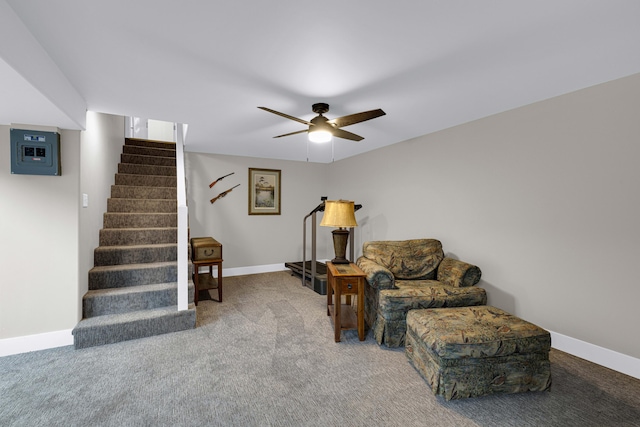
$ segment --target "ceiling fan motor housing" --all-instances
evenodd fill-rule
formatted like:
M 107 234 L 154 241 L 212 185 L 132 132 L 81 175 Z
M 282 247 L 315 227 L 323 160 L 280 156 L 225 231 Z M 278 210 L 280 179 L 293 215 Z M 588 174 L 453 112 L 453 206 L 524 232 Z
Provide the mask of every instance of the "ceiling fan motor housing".
M 323 114 L 329 111 L 329 105 L 325 103 L 317 103 L 312 105 L 312 111 L 319 114 Z
M 309 122 L 313 125 L 311 126 L 316 128 L 320 127 L 327 127 L 331 129 L 335 127 L 332 123 L 328 123 L 329 119 L 321 115 L 315 117 Z

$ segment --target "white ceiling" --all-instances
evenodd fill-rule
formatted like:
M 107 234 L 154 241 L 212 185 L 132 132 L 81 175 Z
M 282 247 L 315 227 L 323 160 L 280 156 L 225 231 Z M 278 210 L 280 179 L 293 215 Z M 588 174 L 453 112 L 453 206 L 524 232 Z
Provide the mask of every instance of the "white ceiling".
M 0 43 L 0 74 L 0 124 L 27 123 L 79 128 L 70 99 L 80 99 L 89 110 L 120 115 L 129 115 L 190 124 L 186 150 L 191 151 L 283 159 L 330 162 L 589 86 L 640 72 L 640 0 L 547 0 L 525 1 L 503 0 L 325 0 L 224 1 L 192 0 L 0 0 L 0 10 L 12 24 L 27 29 L 17 37 L 3 37 Z M 311 104 L 322 101 L 331 105 L 330 118 L 382 107 L 388 115 L 345 128 L 366 138 L 360 142 L 335 139 L 334 144 L 306 144 L 306 133 L 274 140 L 272 136 L 304 129 L 303 125 L 255 108 L 262 105 L 307 120 L 312 118 Z M 42 77 L 30 76 L 39 62 L 11 52 L 11 46 L 28 44 L 31 34 L 70 84 L 66 90 Z

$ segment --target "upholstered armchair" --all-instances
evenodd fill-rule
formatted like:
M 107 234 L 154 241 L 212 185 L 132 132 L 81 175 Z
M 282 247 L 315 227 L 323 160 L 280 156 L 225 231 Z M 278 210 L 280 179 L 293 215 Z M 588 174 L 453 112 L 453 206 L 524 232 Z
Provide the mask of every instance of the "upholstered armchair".
M 365 322 L 373 331 L 376 341 L 389 347 L 404 346 L 406 330 L 406 314 L 413 309 L 485 305 L 487 301 L 485 290 L 475 286 L 481 278 L 481 270 L 476 266 L 445 256 L 440 241 L 433 239 L 416 239 L 401 241 L 372 241 L 364 243 L 362 256 L 355 262 L 367 275 L 365 289 Z

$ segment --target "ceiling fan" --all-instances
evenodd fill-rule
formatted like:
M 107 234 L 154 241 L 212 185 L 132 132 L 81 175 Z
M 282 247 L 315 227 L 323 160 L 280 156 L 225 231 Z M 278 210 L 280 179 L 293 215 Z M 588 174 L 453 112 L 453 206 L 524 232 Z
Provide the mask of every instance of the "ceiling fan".
M 355 141 L 360 141 L 364 139 L 362 136 L 340 129 L 344 127 L 382 116 L 386 114 L 383 110 L 379 109 L 362 112 L 332 119 L 326 118 L 323 114 L 329 111 L 329 105 L 325 103 L 317 103 L 312 105 L 312 110 L 319 115 L 308 121 L 295 117 L 264 107 L 257 107 L 261 109 L 272 113 L 298 122 L 307 125 L 308 129 L 298 131 L 280 135 L 273 137 L 278 138 L 308 132 L 309 140 L 313 142 L 326 142 L 330 141 L 332 136 Z

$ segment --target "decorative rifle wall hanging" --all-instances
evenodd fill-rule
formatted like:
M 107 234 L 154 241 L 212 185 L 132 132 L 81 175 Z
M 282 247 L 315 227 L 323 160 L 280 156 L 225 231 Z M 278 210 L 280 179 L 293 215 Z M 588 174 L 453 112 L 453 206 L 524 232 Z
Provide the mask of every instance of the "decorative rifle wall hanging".
M 236 185 L 225 191 L 224 191 L 217 196 L 211 199 L 210 202 L 212 204 L 217 200 L 225 196 L 230 192 L 236 187 L 240 185 L 241 184 L 238 184 Z
M 218 182 L 222 180 L 226 177 L 231 175 L 235 173 L 236 172 L 233 172 L 231 173 L 220 177 L 214 181 L 209 185 L 209 188 L 211 188 Z

